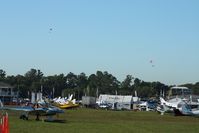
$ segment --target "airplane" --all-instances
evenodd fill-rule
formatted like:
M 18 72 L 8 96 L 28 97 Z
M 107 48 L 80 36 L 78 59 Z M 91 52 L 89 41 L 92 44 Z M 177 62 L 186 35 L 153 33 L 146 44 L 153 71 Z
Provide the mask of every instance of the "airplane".
M 45 105 L 43 104 L 44 105 L 37 103 L 35 103 L 34 106 L 26 106 L 10 107 L 4 107 L 1 101 L 0 102 L 0 110 L 9 110 L 22 111 L 24 112 L 20 115 L 20 119 L 27 120 L 29 119 L 29 115 L 37 116 L 36 117 L 37 122 L 39 120 L 39 116 L 45 116 L 47 117 L 46 121 L 53 121 L 53 120 L 52 116 L 62 113 L 64 113 L 64 111 L 54 106 L 46 104 Z
M 179 103 L 183 100 L 179 98 L 175 98 L 168 101 L 166 101 L 161 97 L 160 96 L 160 101 L 162 106 L 164 104 L 170 108 L 177 108 L 178 103 Z
M 68 98 L 64 98 L 58 97 L 60 98 L 56 98 L 52 101 L 54 101 L 54 105 L 62 109 L 68 109 L 75 108 L 79 107 L 79 104 L 76 104 L 76 99 L 74 99 L 72 100 L 73 95 L 72 95 L 67 99 Z
M 158 112 L 162 115 L 167 112 L 173 112 L 175 108 L 176 109 L 177 108 L 179 103 L 182 102 L 182 99 L 178 98 L 171 99 L 170 101 L 165 101 L 161 96 L 160 99 L 160 105 L 156 107 L 158 108 L 156 108 L 157 112 Z
M 190 105 L 188 105 L 188 104 L 184 102 L 180 102 L 177 107 L 178 108 L 174 108 L 174 112 L 175 116 L 199 116 L 199 109 L 191 109 Z
M 77 104 L 73 101 L 67 101 L 69 102 L 62 105 L 58 105 L 59 108 L 64 109 L 68 109 L 75 108 L 79 107 L 79 104 Z
M 192 109 L 190 105 L 186 102 L 179 98 L 175 98 L 170 100 L 171 102 L 166 101 L 162 98 L 160 96 L 161 107 L 160 105 L 157 109 L 157 111 L 161 113 L 161 115 L 165 113 L 166 112 L 171 111 L 173 112 L 175 116 L 199 116 L 199 110 L 198 108 L 194 109 Z

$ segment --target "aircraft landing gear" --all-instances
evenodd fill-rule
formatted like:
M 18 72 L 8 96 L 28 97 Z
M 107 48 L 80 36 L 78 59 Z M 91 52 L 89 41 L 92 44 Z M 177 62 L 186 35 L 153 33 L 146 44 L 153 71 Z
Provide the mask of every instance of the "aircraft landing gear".
M 39 121 L 39 114 L 37 114 L 36 117 L 36 121 Z
M 21 114 L 19 118 L 24 120 L 28 120 L 28 117 L 24 114 L 22 114 L 22 116 Z

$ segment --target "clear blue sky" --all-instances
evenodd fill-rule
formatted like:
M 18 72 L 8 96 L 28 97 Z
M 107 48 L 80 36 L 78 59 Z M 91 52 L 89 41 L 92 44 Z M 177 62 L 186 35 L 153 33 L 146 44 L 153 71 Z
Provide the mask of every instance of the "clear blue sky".
M 173 84 L 194 83 L 199 81 L 199 0 L 167 0 L 163 1 L 159 0 L 34 0 L 30 1 L 24 0 L 19 0 L 5 1 L 1 0 L 0 9 L 0 62 L 1 60 L 0 68 L 6 71 L 8 75 L 23 74 L 32 68 L 39 69 L 47 76 L 62 73 L 66 74 L 70 72 L 77 74 L 84 72 L 88 75 L 94 73 L 98 70 L 103 71 L 107 71 L 115 76 L 121 81 L 124 79 L 127 74 L 137 77 L 145 81 L 159 81 L 168 84 Z M 152 64 L 149 60 L 153 60 Z

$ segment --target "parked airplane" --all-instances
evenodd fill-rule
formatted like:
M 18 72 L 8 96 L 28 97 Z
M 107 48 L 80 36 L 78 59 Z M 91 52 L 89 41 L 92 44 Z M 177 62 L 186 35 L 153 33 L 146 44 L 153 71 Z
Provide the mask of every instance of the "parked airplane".
M 20 117 L 20 119 L 28 120 L 29 116 L 29 115 L 33 115 L 36 116 L 36 120 L 39 120 L 39 116 L 47 116 L 47 121 L 53 121 L 52 116 L 53 116 L 57 114 L 64 113 L 64 111 L 56 107 L 49 105 L 46 104 L 44 105 L 37 103 L 33 105 L 35 106 L 26 106 L 10 107 L 4 107 L 1 101 L 0 102 L 1 102 L 0 106 L 1 104 L 0 110 L 8 110 L 23 111 L 23 112 Z
M 79 107 L 79 104 L 76 104 L 76 99 L 74 99 L 72 100 L 73 95 L 72 95 L 67 99 L 68 98 L 64 98 L 58 97 L 60 98 L 56 98 L 52 101 L 54 101 L 54 105 L 62 109 L 68 109 L 75 108 Z
M 79 107 L 79 104 L 76 104 L 75 100 L 71 100 L 73 101 L 69 101 L 62 105 L 58 105 L 59 108 L 64 109 L 68 109 L 75 108 Z
M 191 109 L 191 106 L 181 99 L 179 98 L 173 99 L 169 101 L 173 101 L 171 102 L 166 101 L 162 98 L 160 98 L 162 108 L 160 107 L 156 108 L 158 109 L 156 110 L 162 114 L 166 113 L 165 112 L 170 110 L 170 111 L 172 110 L 176 116 L 182 115 L 191 116 L 199 116 L 199 109 Z
M 191 109 L 191 108 L 188 104 L 184 102 L 180 102 L 177 106 L 177 108 L 174 108 L 174 114 L 177 116 L 182 116 L 180 115 L 189 116 L 199 116 L 199 109 Z
M 160 113 L 161 113 L 162 116 L 165 112 L 173 112 L 174 107 L 176 109 L 179 103 L 182 102 L 182 99 L 178 98 L 171 99 L 170 101 L 165 101 L 161 96 L 160 99 L 160 105 L 159 107 L 158 105 L 156 110 Z
M 178 103 L 179 103 L 183 100 L 179 98 L 176 98 L 169 100 L 171 101 L 166 101 L 161 97 L 160 96 L 160 101 L 162 106 L 163 104 L 169 107 L 170 108 L 177 108 Z

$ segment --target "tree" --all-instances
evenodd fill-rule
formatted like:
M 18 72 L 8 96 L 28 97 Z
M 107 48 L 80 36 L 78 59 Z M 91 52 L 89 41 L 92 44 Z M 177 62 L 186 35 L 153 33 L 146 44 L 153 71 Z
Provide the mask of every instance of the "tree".
M 132 83 L 133 77 L 131 75 L 127 75 L 123 82 L 122 81 L 121 85 L 120 89 L 121 87 L 120 93 L 125 94 L 125 93 L 128 94 L 130 93 L 130 95 L 133 91 Z
M 94 96 L 97 96 L 97 91 L 100 94 L 115 94 L 116 90 L 118 90 L 119 86 L 119 81 L 112 75 L 105 71 L 105 72 L 98 71 L 97 71 L 95 76 L 95 74 L 91 74 L 88 79 L 89 82 L 90 94 Z
M 156 82 L 152 82 L 153 94 L 154 95 L 157 97 L 162 96 L 161 92 L 162 94 L 164 91 L 165 96 L 167 94 L 169 87 L 163 84 L 164 83 Z
M 6 76 L 6 72 L 4 70 L 0 69 L 0 81 L 3 81 L 4 80 Z
M 28 92 L 29 92 L 29 86 L 28 86 L 25 84 L 26 80 L 24 76 L 22 75 L 17 75 L 15 78 L 15 85 L 17 89 L 19 92 L 19 96 L 23 98 L 28 98 L 30 96 Z
M 30 87 L 30 89 L 29 87 L 30 91 L 39 91 L 41 88 L 41 81 L 43 77 L 43 74 L 40 70 L 32 69 L 26 73 L 25 76 L 26 81 L 26 85 Z
M 134 86 L 136 87 L 140 86 L 141 82 L 141 80 L 137 78 L 135 78 L 134 81 Z
M 85 87 L 86 89 L 88 85 L 88 78 L 85 73 L 80 73 L 77 77 L 77 87 L 75 89 L 77 93 L 77 99 L 79 100 L 84 94 Z
M 75 74 L 71 72 L 67 74 L 66 79 L 67 88 L 73 88 L 77 87 L 78 82 L 77 75 L 75 75 Z
M 119 94 L 132 95 L 134 90 L 137 90 L 138 96 L 143 97 L 160 97 L 160 92 L 164 91 L 165 96 L 170 88 L 166 85 L 157 81 L 158 82 L 146 82 L 141 80 L 137 78 L 133 78 L 131 75 L 127 75 L 125 79 L 121 83 L 111 74 L 106 71 L 102 72 L 103 71 L 98 71 L 94 74 L 87 76 L 84 72 L 77 75 L 71 72 L 66 75 L 62 74 L 50 76 L 45 77 L 41 71 L 33 68 L 27 72 L 23 75 L 16 75 L 18 76 L 10 75 L 6 76 L 6 72 L 0 68 L 0 80 L 8 83 L 14 87 L 14 88 L 19 90 L 20 97 L 28 97 L 28 92 L 34 91 L 37 92 L 41 90 L 41 86 L 43 89 L 43 95 L 49 95 L 53 96 L 53 91 L 55 97 L 63 95 L 74 94 L 74 98 L 80 99 L 86 93 L 92 96 L 98 96 L 98 94 L 116 94 L 117 91 Z M 193 94 L 199 94 L 199 82 L 193 84 L 188 84 L 182 85 L 187 87 L 192 88 Z

